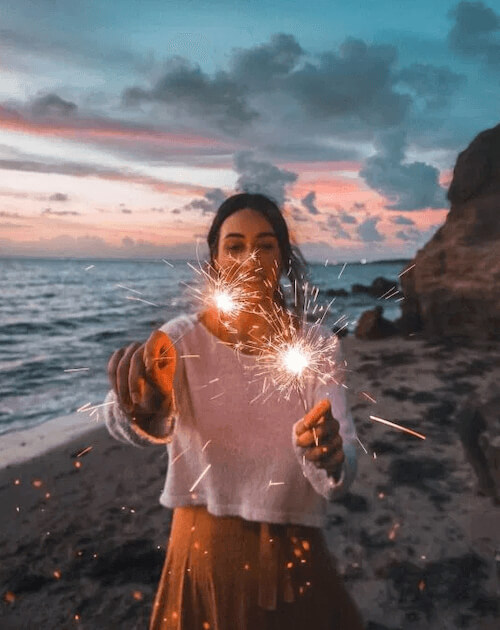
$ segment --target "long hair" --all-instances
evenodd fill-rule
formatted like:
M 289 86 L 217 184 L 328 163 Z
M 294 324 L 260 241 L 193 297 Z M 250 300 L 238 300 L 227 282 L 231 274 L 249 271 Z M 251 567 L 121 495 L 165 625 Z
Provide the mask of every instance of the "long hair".
M 293 309 L 296 316 L 301 320 L 304 304 L 304 283 L 307 277 L 307 264 L 297 245 L 292 244 L 287 224 L 280 209 L 274 201 L 262 194 L 240 193 L 227 198 L 219 207 L 213 220 L 207 236 L 211 264 L 213 265 L 218 251 L 220 229 L 224 221 L 235 212 L 248 208 L 258 212 L 265 217 L 272 227 L 277 238 L 282 262 L 283 272 L 289 279 L 295 295 Z M 279 282 L 275 299 L 282 308 L 287 307 L 283 288 Z

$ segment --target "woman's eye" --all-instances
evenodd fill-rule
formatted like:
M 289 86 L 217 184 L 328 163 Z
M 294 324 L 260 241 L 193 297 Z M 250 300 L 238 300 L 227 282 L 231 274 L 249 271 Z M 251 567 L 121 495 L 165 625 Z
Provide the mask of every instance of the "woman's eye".
M 227 247 L 227 251 L 233 252 L 242 250 L 240 245 L 235 245 Z

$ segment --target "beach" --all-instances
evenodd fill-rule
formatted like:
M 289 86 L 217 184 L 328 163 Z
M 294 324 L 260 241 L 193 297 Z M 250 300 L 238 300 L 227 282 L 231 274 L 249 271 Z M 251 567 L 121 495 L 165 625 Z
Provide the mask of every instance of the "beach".
M 477 495 L 475 477 L 460 442 L 455 420 L 461 404 L 500 379 L 500 350 L 485 342 L 469 342 L 467 346 L 432 343 L 416 336 L 364 342 L 350 335 L 342 341 L 348 364 L 347 390 L 359 438 L 358 475 L 347 496 L 328 506 L 328 526 L 325 532 L 331 552 L 370 630 L 471 628 L 485 630 L 497 628 L 500 616 L 500 509 L 490 497 Z M 135 448 L 112 439 L 104 427 L 80 413 L 48 422 L 21 434 L 8 433 L 0 441 L 0 540 L 2 600 L 0 607 L 0 626 L 3 630 L 31 628 L 146 629 L 154 594 L 158 582 L 168 540 L 171 512 L 158 503 L 168 463 L 164 447 Z M 425 440 L 370 419 L 370 415 L 398 423 L 425 436 Z

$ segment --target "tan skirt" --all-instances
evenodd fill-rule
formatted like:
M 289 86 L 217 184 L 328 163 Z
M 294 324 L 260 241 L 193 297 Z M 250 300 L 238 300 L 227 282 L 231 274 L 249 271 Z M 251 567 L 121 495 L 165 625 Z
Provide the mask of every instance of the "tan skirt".
M 209 513 L 205 506 L 175 507 L 166 557 L 154 603 L 149 630 L 362 630 L 364 626 L 360 613 L 338 574 L 321 529 L 296 525 L 282 525 L 253 522 L 231 516 L 217 517 Z

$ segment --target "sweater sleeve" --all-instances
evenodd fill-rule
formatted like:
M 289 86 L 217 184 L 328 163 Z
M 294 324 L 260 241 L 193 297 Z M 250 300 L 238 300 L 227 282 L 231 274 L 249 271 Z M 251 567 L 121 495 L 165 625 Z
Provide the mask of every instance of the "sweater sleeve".
M 295 432 L 298 421 L 293 425 L 292 438 L 293 447 L 302 469 L 304 475 L 309 481 L 317 493 L 321 495 L 329 501 L 333 501 L 345 495 L 355 478 L 357 471 L 356 431 L 351 413 L 348 407 L 346 393 L 343 385 L 332 380 L 332 383 L 318 385 L 314 392 L 314 404 L 325 398 L 330 399 L 333 417 L 339 422 L 339 433 L 342 438 L 344 458 L 339 479 L 337 480 L 325 470 L 317 467 L 314 463 L 304 457 L 307 449 L 297 445 Z M 339 341 L 337 348 L 335 360 L 336 365 L 343 365 L 343 356 Z
M 177 418 L 177 413 L 174 395 L 174 402 L 171 412 L 164 420 L 165 432 L 163 437 L 156 437 L 143 430 L 134 422 L 132 417 L 125 413 L 117 401 L 115 392 L 110 390 L 105 399 L 104 403 L 113 403 L 104 405 L 104 421 L 109 433 L 116 439 L 122 442 L 131 444 L 135 446 L 142 447 L 151 445 L 166 444 L 172 440 L 172 434 L 176 424 Z

